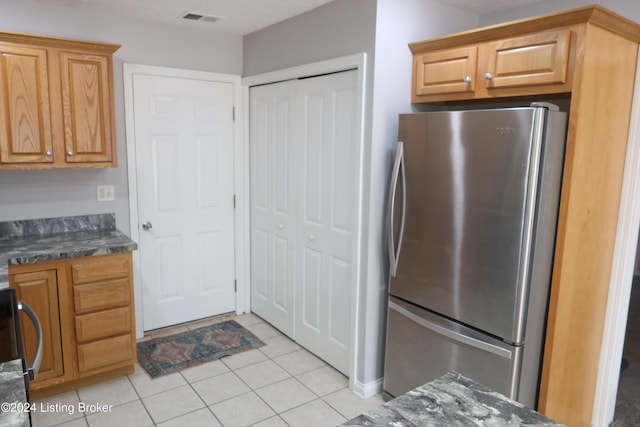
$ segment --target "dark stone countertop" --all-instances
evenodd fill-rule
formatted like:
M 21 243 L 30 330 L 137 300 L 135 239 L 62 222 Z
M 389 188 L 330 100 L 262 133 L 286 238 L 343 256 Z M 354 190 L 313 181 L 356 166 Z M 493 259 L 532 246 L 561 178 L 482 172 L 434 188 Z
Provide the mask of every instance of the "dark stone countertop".
M 0 412 L 0 426 L 7 427 L 26 427 L 31 425 L 28 413 L 21 404 L 26 404 L 27 402 L 23 372 L 22 361 L 18 359 L 8 362 L 0 363 L 0 404 L 4 404 Z M 7 408 L 3 407 L 7 404 L 9 405 Z
M 8 277 L 8 265 L 14 265 L 31 264 L 41 262 L 133 251 L 137 248 L 137 244 L 121 232 L 115 228 L 115 214 L 100 214 L 70 217 L 17 221 L 0 222 L 0 289 L 9 288 Z
M 342 426 L 358 427 L 363 426 L 390 426 L 399 427 L 480 426 L 503 427 L 528 426 L 561 427 L 562 425 L 480 384 L 455 372 L 450 372 L 445 375 L 392 400 L 379 407 L 346 422 Z

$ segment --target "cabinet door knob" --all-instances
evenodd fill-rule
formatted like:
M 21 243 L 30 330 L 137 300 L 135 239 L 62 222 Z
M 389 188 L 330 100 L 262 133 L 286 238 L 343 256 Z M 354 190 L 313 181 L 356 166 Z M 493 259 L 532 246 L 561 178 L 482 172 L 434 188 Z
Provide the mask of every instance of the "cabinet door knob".
M 48 150 L 48 152 L 47 150 L 45 154 L 47 157 L 51 157 L 52 155 L 52 151 Z
M 484 77 L 487 80 L 492 80 L 493 77 L 491 73 L 487 72 Z
M 282 230 L 284 227 L 284 225 L 282 224 L 278 224 L 278 229 Z
M 463 81 L 467 84 L 471 83 L 472 80 L 470 76 L 466 76 Z
M 67 152 L 67 154 L 70 158 L 71 157 L 74 155 L 74 152 L 70 150 Z
M 315 236 L 312 234 L 308 236 L 308 240 L 313 241 L 315 240 Z

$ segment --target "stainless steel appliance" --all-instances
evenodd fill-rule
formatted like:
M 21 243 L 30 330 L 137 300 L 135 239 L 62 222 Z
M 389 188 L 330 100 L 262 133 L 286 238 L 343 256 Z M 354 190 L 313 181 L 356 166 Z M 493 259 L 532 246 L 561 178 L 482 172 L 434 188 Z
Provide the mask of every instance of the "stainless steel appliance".
M 28 400 L 29 381 L 35 379 L 41 364 L 43 348 L 42 339 L 42 331 L 40 322 L 35 313 L 25 302 L 17 300 L 15 289 L 0 289 L 0 363 L 21 360 L 25 391 L 24 395 Z M 33 323 L 36 333 L 36 350 L 33 362 L 30 366 L 26 359 L 23 340 L 20 316 L 20 312 L 23 312 Z M 7 403 L 21 403 L 19 402 L 4 402 Z
M 554 246 L 566 129 L 566 114 L 550 103 L 534 103 L 530 107 L 404 114 L 399 117 L 399 136 L 390 186 L 387 220 L 390 272 L 384 390 L 393 396 L 400 395 L 451 370 L 455 370 L 535 409 Z

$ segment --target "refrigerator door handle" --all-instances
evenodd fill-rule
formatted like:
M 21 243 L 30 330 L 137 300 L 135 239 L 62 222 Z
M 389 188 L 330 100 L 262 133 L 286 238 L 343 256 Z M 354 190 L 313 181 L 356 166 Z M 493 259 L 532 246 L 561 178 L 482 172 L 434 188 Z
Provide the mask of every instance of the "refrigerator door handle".
M 19 311 L 21 311 L 25 313 L 33 323 L 36 334 L 36 355 L 35 353 L 33 364 L 27 367 L 28 375 L 30 380 L 35 380 L 41 366 L 43 351 L 43 337 L 41 324 L 36 314 L 30 306 L 23 301 L 18 301 L 17 307 Z
M 391 276 L 395 277 L 397 270 L 398 261 L 404 232 L 406 205 L 406 186 L 404 161 L 403 141 L 398 141 L 392 173 L 387 210 L 387 232 L 388 250 L 390 265 L 390 272 Z M 396 240 L 394 234 L 395 204 L 396 192 L 401 173 L 402 191 L 402 206 L 400 228 L 396 248 Z
M 497 346 L 468 336 L 441 326 L 417 315 L 399 305 L 393 301 L 389 301 L 389 309 L 392 309 L 418 324 L 440 335 L 444 336 L 453 340 L 492 354 L 508 359 L 512 359 L 512 352 Z

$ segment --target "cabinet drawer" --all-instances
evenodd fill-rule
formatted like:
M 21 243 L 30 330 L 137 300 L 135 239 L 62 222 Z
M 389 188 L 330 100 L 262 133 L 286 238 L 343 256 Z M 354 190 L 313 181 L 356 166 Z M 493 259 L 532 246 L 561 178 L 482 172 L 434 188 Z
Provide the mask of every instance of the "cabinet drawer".
M 115 309 L 108 310 L 77 316 L 76 317 L 76 336 L 78 343 L 129 333 L 131 332 L 131 312 L 129 307 L 123 307 Z
M 419 96 L 432 95 L 450 93 L 474 93 L 477 57 L 477 46 L 461 48 L 432 52 L 416 55 L 414 59 L 414 95 Z
M 561 30 L 541 33 L 495 41 L 487 44 L 487 72 L 491 74 L 492 78 L 485 81 L 487 89 L 550 84 L 562 84 L 567 82 L 569 65 L 571 37 L 571 30 Z
M 78 284 L 116 278 L 128 277 L 130 271 L 129 264 L 129 256 L 125 255 L 112 256 L 107 257 L 87 258 L 73 262 L 71 268 L 72 278 L 73 284 Z
M 78 285 L 73 287 L 75 313 L 81 313 L 96 310 L 121 306 L 130 304 L 130 282 L 128 278 L 104 282 Z
M 81 373 L 121 362 L 132 360 L 134 356 L 131 334 L 124 335 L 77 346 L 78 360 L 78 368 Z

